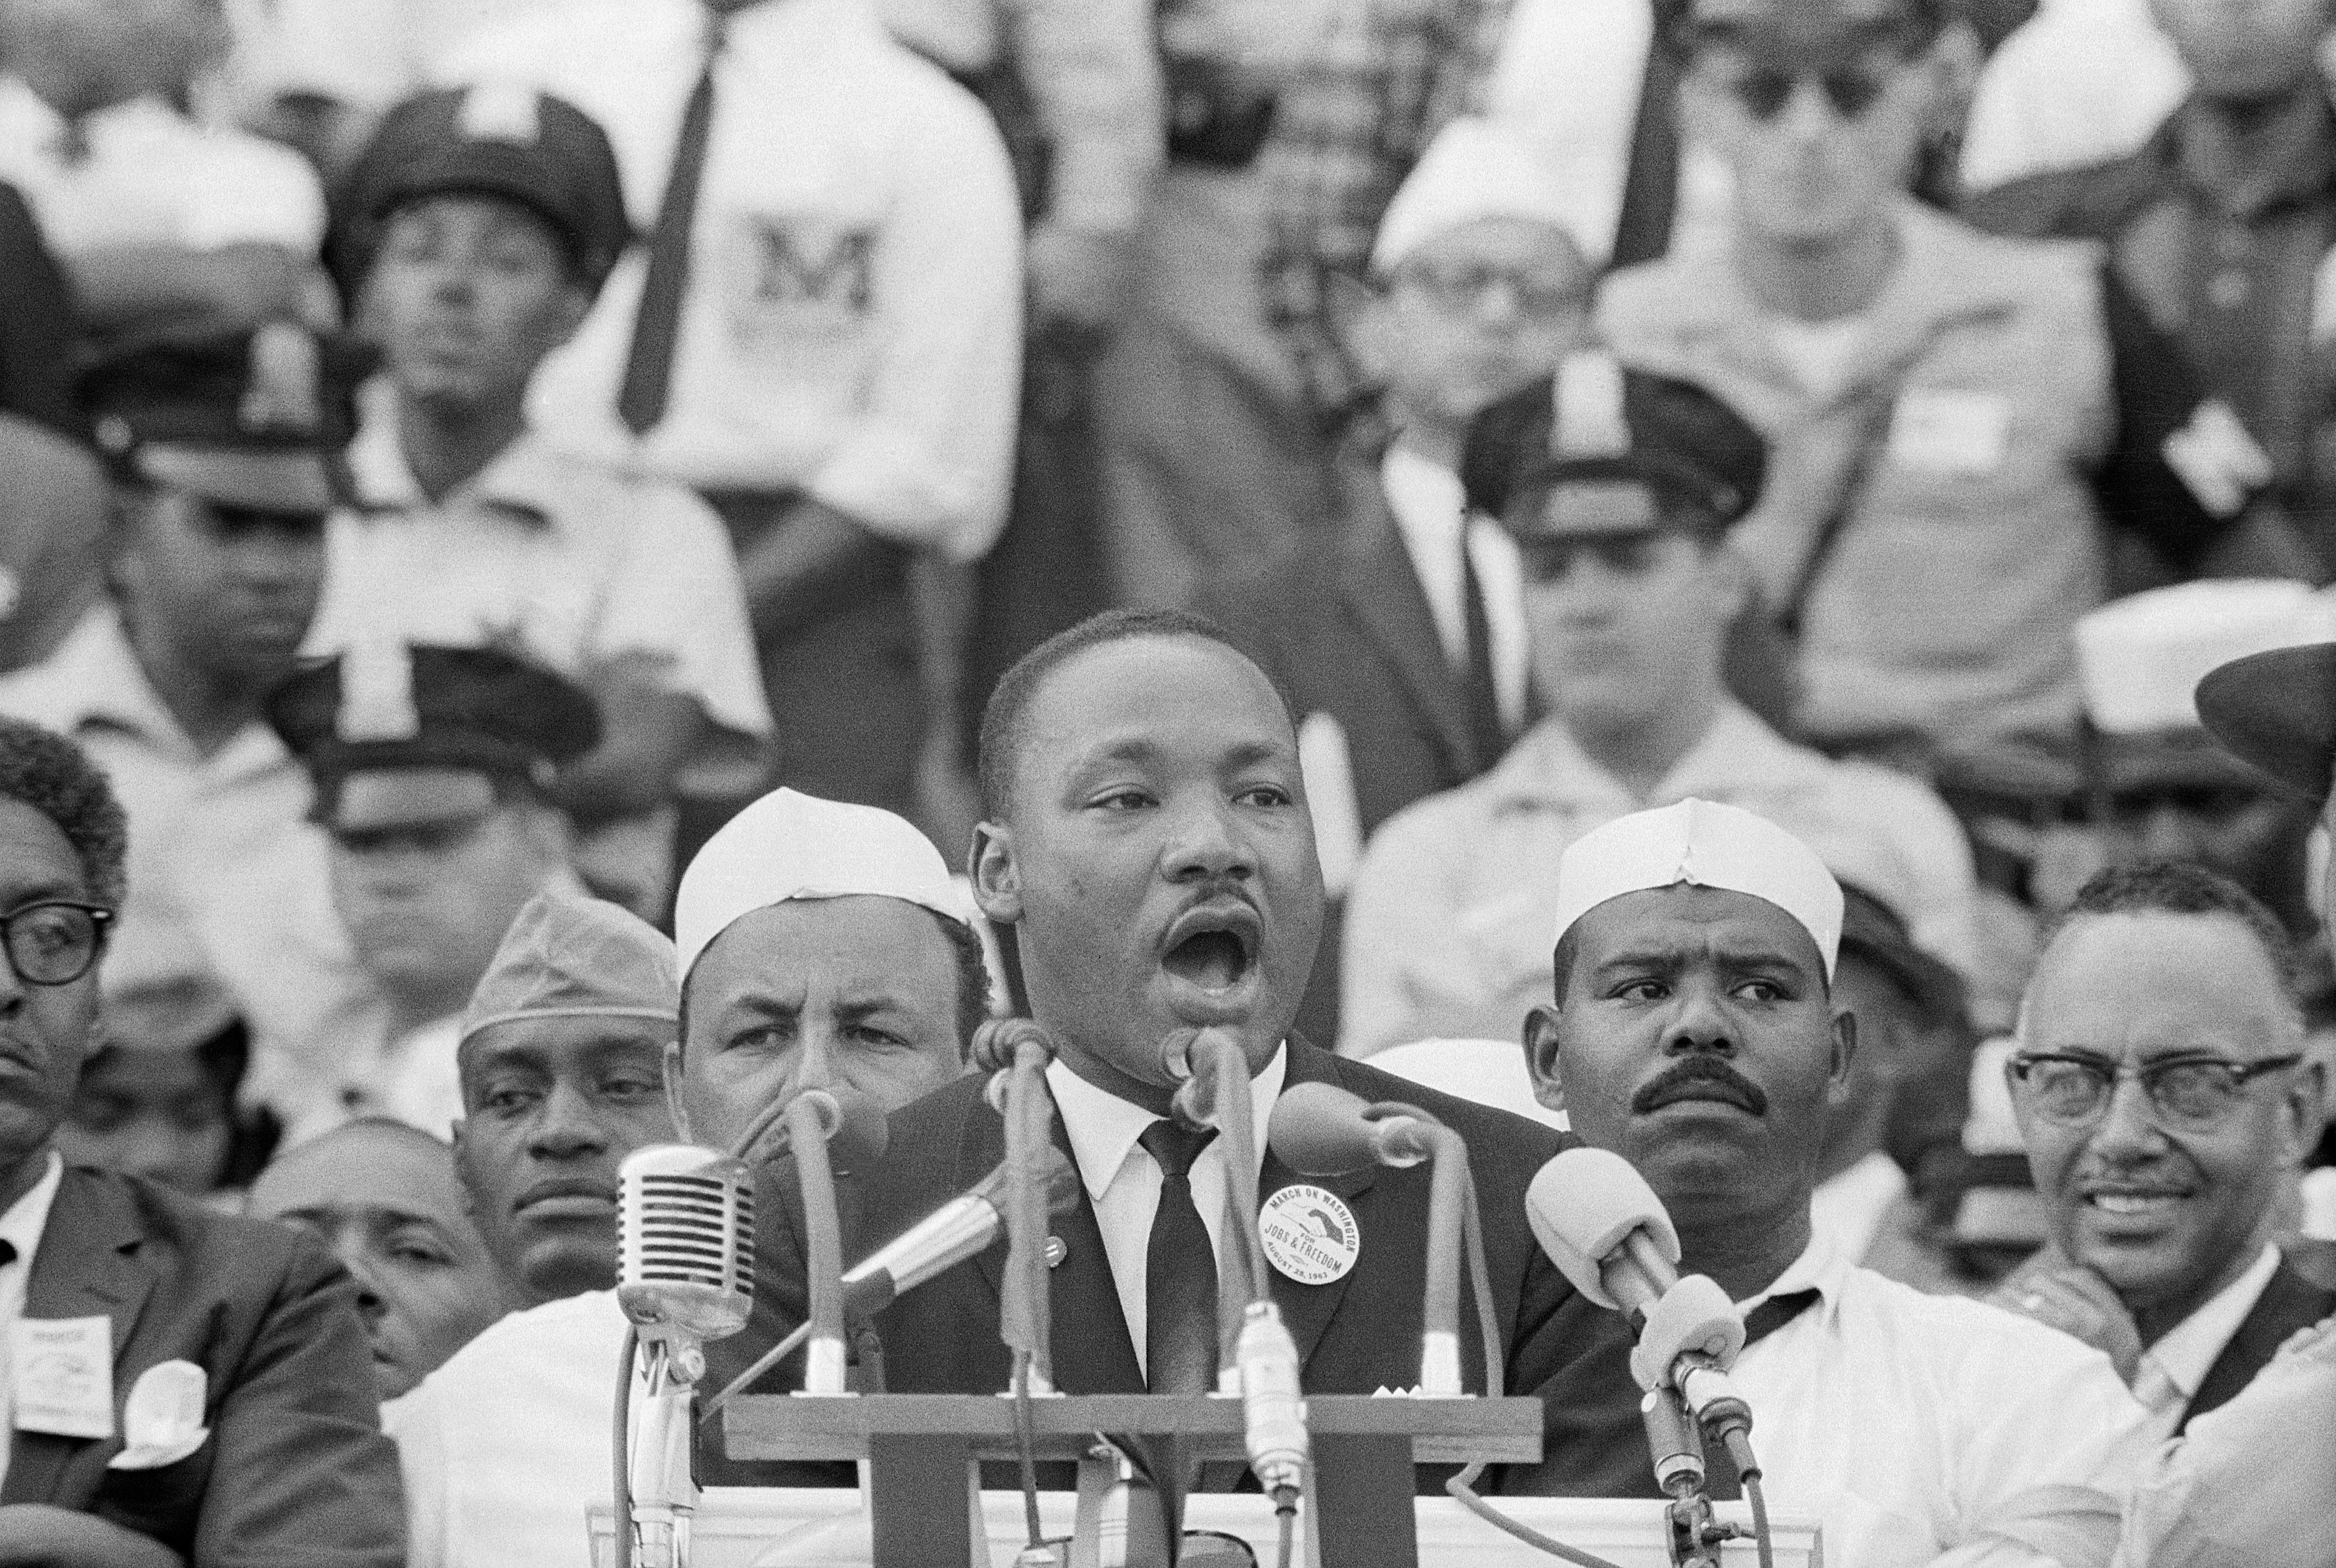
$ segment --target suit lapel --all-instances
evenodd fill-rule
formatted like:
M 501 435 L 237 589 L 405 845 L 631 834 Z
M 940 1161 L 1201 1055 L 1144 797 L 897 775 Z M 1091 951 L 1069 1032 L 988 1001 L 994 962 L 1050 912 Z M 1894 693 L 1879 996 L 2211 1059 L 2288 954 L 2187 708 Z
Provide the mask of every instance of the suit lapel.
M 114 1366 L 116 1407 L 127 1390 L 122 1387 L 122 1355 L 152 1286 L 151 1274 L 134 1257 L 144 1234 L 135 1213 L 111 1179 L 67 1168 L 53 1203 L 26 1287 L 24 1317 L 51 1320 L 103 1317 L 110 1319 Z M 0 1505 L 54 1500 L 67 1462 L 91 1440 L 15 1432 Z
M 2273 1357 L 2287 1337 L 2336 1311 L 2336 1292 L 2324 1290 L 2301 1276 L 2283 1257 L 2255 1304 L 2202 1380 L 2197 1393 L 2185 1409 L 2177 1435 L 2193 1420 L 2234 1398 Z
M 1269 1261 L 1270 1288 L 1299 1350 L 1302 1367 L 1310 1359 L 1335 1313 L 1356 1271 L 1351 1268 L 1338 1279 L 1319 1286 L 1302 1284 L 1274 1269 Z M 1291 1170 L 1269 1150 L 1261 1166 L 1259 1191 L 1262 1201 L 1287 1186 L 1301 1182 L 1330 1191 L 1352 1205 L 1367 1247 L 1370 1242 L 1368 1193 L 1377 1177 L 1375 1167 L 1335 1178 L 1308 1178 Z M 1288 1043 L 1285 1086 L 1303 1082 L 1336 1082 L 1332 1056 L 1293 1034 Z
M 1358 475 L 1348 489 L 1362 513 L 1356 536 L 1364 541 L 1343 555 L 1339 586 L 1346 609 L 1365 638 L 1381 652 L 1440 747 L 1455 779 L 1470 777 L 1481 769 L 1466 724 L 1465 696 L 1448 664 L 1431 611 L 1376 475 Z

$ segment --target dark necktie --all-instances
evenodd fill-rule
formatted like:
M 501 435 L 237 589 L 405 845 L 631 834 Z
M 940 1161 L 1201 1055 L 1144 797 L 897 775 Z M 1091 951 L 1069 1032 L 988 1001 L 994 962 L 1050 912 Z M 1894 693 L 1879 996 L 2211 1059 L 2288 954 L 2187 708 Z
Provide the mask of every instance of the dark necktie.
M 1820 1300 L 1820 1291 L 1813 1288 L 1768 1298 L 1745 1315 L 1746 1344 L 1747 1348 L 1788 1324 Z M 1724 1445 L 1706 1443 L 1707 1493 L 1714 1501 L 1735 1501 L 1742 1496 L 1740 1476 Z M 1760 1447 L 1756 1409 L 1753 1445 L 1756 1456 Z
M 1192 1195 L 1190 1167 L 1215 1136 L 1215 1128 L 1192 1133 L 1167 1120 L 1153 1122 L 1138 1141 L 1159 1166 L 1163 1179 L 1146 1249 L 1146 1368 L 1149 1391 L 1161 1394 L 1202 1394 L 1216 1387 L 1219 1347 L 1217 1269 L 1210 1238 Z
M 1489 770 L 1506 751 L 1507 737 L 1500 709 L 1493 663 L 1489 621 L 1482 584 L 1476 572 L 1469 545 L 1471 521 L 1464 515 L 1459 538 L 1465 646 L 1463 684 L 1469 730 L 1477 771 Z
M 0 1238 L 0 1267 L 5 1267 L 15 1261 L 17 1253 L 14 1243 L 4 1238 Z
M 636 435 L 645 433 L 659 423 L 667 410 L 690 263 L 691 237 L 713 122 L 715 70 L 724 40 L 721 18 L 710 16 L 703 65 L 683 112 L 666 189 L 650 241 L 648 263 L 618 401 L 618 416 Z
M 1679 167 L 1679 141 L 1674 113 L 1683 68 L 1672 34 L 1685 7 L 1675 0 L 1653 0 L 1654 27 L 1635 116 L 1611 264 L 1617 268 L 1657 258 L 1668 253 L 1674 221 Z

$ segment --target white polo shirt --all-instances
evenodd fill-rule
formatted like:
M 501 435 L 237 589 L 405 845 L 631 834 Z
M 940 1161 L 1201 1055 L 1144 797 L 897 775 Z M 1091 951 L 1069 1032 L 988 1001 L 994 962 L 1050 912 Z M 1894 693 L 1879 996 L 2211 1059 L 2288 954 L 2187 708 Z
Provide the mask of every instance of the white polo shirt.
M 245 242 L 279 245 L 303 255 L 314 253 L 323 236 L 326 213 L 320 187 L 310 167 L 292 151 L 239 131 L 204 126 L 154 97 L 137 99 L 90 114 L 82 125 L 86 151 L 76 149 L 61 116 L 20 79 L 0 75 L 0 178 L 22 190 L 53 249 L 66 258 L 104 247 L 148 244 L 210 249 Z
M 637 438 L 616 413 L 647 265 L 644 246 L 620 264 L 578 336 L 542 365 L 531 392 L 533 424 L 555 447 L 696 487 L 804 492 L 890 539 L 969 561 L 984 554 L 1004 523 L 1019 389 L 1023 229 L 1010 169 L 994 122 L 970 94 L 889 37 L 865 0 L 788 0 L 735 13 L 715 74 L 714 122 L 697 204 L 668 408 L 662 421 Z M 653 229 L 684 105 L 701 71 L 706 10 L 695 0 L 615 0 L 483 30 L 440 66 L 442 80 L 517 79 L 574 102 L 603 123 L 616 146 L 636 226 Z

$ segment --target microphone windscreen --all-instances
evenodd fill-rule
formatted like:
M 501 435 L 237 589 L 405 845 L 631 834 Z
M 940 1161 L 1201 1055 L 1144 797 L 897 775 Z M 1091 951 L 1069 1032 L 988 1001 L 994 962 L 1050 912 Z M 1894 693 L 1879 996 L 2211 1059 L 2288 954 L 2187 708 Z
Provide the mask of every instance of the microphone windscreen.
M 888 1146 L 889 1132 L 886 1112 L 873 1101 L 850 1089 L 833 1093 L 840 1115 L 828 1141 L 831 1162 L 838 1168 L 848 1171 L 861 1169 L 881 1158 Z
M 1603 1284 L 1600 1265 L 1633 1230 L 1644 1229 L 1671 1263 L 1680 1257 L 1677 1233 L 1662 1204 L 1644 1178 L 1623 1157 L 1603 1149 L 1577 1147 L 1565 1150 L 1547 1162 L 1530 1183 L 1526 1196 L 1527 1217 L 1533 1233 L 1551 1261 L 1583 1295 L 1610 1309 L 1619 1306 Z
M 1320 1081 L 1290 1085 L 1278 1099 L 1269 1121 L 1268 1142 L 1272 1152 L 1299 1174 L 1319 1177 L 1343 1175 L 1377 1164 L 1371 1125 L 1364 1114 L 1369 1103 L 1344 1088 Z

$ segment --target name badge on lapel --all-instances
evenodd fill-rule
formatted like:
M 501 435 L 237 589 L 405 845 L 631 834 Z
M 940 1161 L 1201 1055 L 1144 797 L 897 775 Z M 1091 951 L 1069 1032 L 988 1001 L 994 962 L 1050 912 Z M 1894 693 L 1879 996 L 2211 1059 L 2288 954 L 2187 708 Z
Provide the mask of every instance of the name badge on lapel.
M 104 1439 L 114 1434 L 112 1379 L 112 1325 L 109 1317 L 57 1320 L 20 1319 L 11 1331 L 8 1349 L 14 1424 L 16 1430 L 73 1438 Z
M 2000 472 L 2007 457 L 2011 428 L 2011 408 L 2007 400 L 1997 394 L 1957 389 L 1916 387 L 1903 390 L 1893 406 L 1888 437 L 1888 456 L 1903 467 L 1920 472 L 1958 477 L 1981 477 Z

